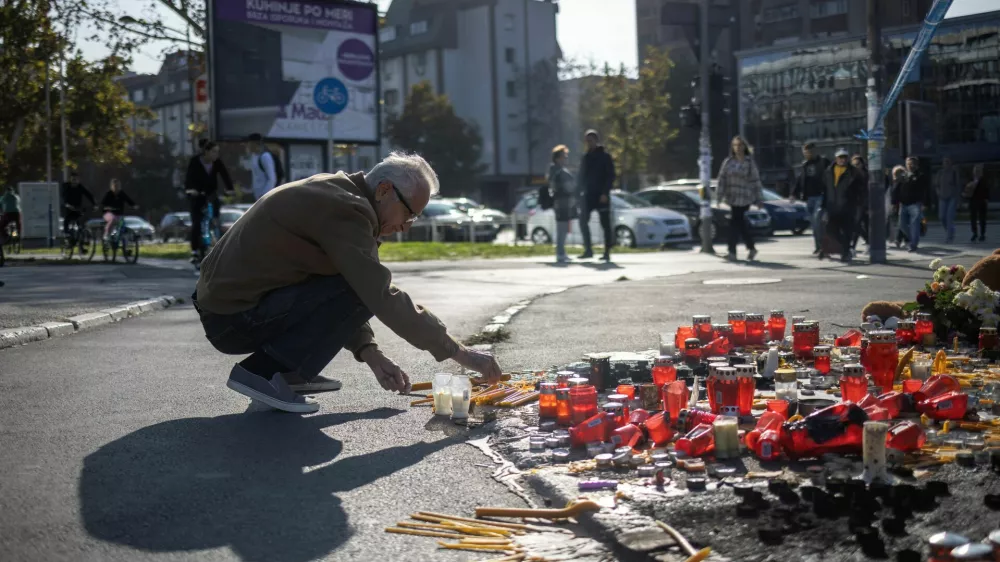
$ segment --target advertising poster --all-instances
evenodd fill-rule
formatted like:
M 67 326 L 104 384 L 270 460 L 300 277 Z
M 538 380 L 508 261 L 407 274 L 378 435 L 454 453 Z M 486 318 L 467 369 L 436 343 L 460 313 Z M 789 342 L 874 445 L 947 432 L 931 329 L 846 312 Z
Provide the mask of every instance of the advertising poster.
M 342 82 L 348 90 L 348 105 L 336 118 L 335 137 L 338 143 L 375 143 L 379 142 L 377 79 L 378 66 L 376 42 L 377 16 L 375 5 L 328 0 L 212 0 L 212 51 L 214 78 L 213 110 L 216 114 L 217 135 L 223 139 L 236 139 L 257 132 L 271 139 L 292 140 L 326 140 L 328 135 L 327 118 L 315 105 L 314 88 L 320 81 L 331 78 Z
M 49 238 L 50 232 L 57 237 L 61 236 L 62 226 L 60 215 L 60 192 L 58 183 L 32 182 L 22 182 L 17 185 L 21 203 L 22 237 L 26 239 L 39 238 Z

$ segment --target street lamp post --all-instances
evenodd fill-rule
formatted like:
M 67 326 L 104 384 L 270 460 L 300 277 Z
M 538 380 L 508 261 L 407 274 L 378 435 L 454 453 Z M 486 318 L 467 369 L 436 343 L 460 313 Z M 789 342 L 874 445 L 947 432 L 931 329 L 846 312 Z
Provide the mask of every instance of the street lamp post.
M 710 90 L 709 77 L 710 73 L 709 22 L 709 0 L 701 0 L 700 34 L 701 92 L 701 125 L 699 166 L 701 185 L 700 234 L 702 244 L 701 253 L 715 254 L 712 237 L 711 186 L 711 174 L 712 160 L 710 130 Z

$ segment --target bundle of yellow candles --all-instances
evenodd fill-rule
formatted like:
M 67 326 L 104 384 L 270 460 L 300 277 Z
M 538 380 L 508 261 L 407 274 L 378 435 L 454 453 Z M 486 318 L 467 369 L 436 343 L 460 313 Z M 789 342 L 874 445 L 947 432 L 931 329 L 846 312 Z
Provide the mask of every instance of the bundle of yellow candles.
M 389 533 L 402 534 L 444 539 L 436 542 L 440 549 L 461 550 L 485 553 L 502 554 L 494 561 L 513 562 L 525 560 L 542 560 L 537 557 L 529 557 L 524 548 L 517 544 L 515 537 L 534 531 L 550 530 L 530 525 L 461 517 L 452 515 L 421 511 L 410 516 L 413 521 L 400 521 L 395 526 L 384 529 Z

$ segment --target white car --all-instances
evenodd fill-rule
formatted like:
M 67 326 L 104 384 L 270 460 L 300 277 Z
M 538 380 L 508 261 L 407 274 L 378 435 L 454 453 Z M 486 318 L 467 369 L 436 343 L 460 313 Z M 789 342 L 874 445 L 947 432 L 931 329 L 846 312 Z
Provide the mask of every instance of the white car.
M 650 206 L 648 202 L 622 191 L 615 191 L 611 193 L 612 224 L 615 234 L 616 245 L 631 247 L 657 247 L 665 245 L 682 244 L 693 242 L 689 220 L 682 214 L 668 209 Z M 542 210 L 538 207 L 528 220 L 527 225 L 532 241 L 537 244 L 551 244 L 555 237 L 555 216 L 553 210 Z M 593 242 L 598 245 L 604 239 L 598 213 L 592 211 L 589 224 Z M 577 219 L 571 220 L 566 244 L 579 245 L 583 243 Z

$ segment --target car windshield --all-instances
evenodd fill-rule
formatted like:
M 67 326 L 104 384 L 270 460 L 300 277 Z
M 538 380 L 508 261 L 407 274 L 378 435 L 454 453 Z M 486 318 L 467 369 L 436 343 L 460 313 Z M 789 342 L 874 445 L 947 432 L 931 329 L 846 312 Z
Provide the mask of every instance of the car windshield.
M 446 215 L 448 214 L 461 213 L 456 205 L 448 202 L 432 201 L 425 208 L 422 215 L 430 217 Z
M 767 189 L 762 189 L 763 199 L 765 201 L 778 201 L 786 199 L 780 196 L 779 194 L 771 190 Z
M 696 189 L 692 190 L 684 190 L 678 191 L 689 198 L 694 202 L 699 205 L 701 205 L 701 198 L 699 190 Z
M 146 221 L 140 218 L 136 217 L 126 217 L 125 224 L 131 227 L 144 227 L 148 225 Z

